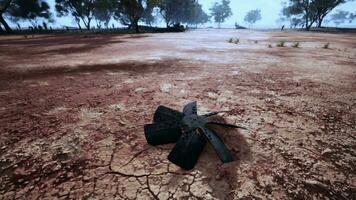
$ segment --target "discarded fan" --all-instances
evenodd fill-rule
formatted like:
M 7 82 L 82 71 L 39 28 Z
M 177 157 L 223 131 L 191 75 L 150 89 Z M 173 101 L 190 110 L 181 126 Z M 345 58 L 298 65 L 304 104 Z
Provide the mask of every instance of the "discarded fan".
M 209 117 L 224 112 L 214 112 L 199 116 L 197 113 L 197 102 L 193 102 L 186 105 L 183 110 L 183 113 L 164 106 L 159 106 L 154 115 L 153 124 L 147 124 L 144 128 L 145 136 L 148 143 L 152 145 L 159 145 L 177 142 L 176 144 L 170 153 L 168 159 L 175 164 L 186 170 L 193 169 L 207 141 L 209 141 L 215 150 L 218 156 L 223 163 L 227 163 L 233 161 L 233 156 L 217 134 L 206 126 L 208 124 L 214 124 L 232 128 L 244 128 L 239 126 L 228 124 L 211 121 L 210 122 Z

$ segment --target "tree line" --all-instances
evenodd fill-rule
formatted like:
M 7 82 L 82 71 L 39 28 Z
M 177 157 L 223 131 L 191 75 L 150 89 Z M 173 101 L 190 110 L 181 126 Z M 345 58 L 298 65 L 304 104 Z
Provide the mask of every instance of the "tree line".
M 325 20 L 326 16 L 338 6 L 352 0 L 285 0 L 283 3 L 284 6 L 281 12 L 282 17 L 281 18 L 282 21 L 289 21 L 292 28 L 299 27 L 305 28 L 307 30 L 314 26 L 320 28 Z M 355 14 L 344 11 L 340 13 L 340 10 L 338 14 L 333 14 L 330 19 L 335 22 L 339 20 L 340 22 L 340 18 L 347 19 L 351 22 L 355 18 Z
M 115 20 L 133 29 L 137 32 L 139 31 L 139 22 L 151 25 L 156 22 L 158 15 L 162 18 L 168 27 L 178 24 L 196 25 L 205 23 L 209 21 L 210 17 L 203 9 L 201 4 L 196 0 L 55 0 L 55 8 L 57 17 L 70 16 L 76 22 L 79 29 L 84 28 L 90 30 L 94 20 L 98 28 L 104 27 L 108 28 L 110 20 Z M 43 25 L 54 22 L 53 13 L 50 12 L 50 6 L 46 0 L 0 0 L 0 29 L 4 28 L 7 32 L 11 32 L 12 30 L 5 18 L 13 22 L 24 21 L 28 21 L 36 28 L 39 21 L 44 22 Z M 227 0 L 222 0 L 224 2 L 230 2 Z
M 205 12 L 198 0 L 55 0 L 55 9 L 57 17 L 70 16 L 77 25 L 79 29 L 85 29 L 90 30 L 95 21 L 97 28 L 108 28 L 110 20 L 115 20 L 139 33 L 139 22 L 151 26 L 159 19 L 163 19 L 167 27 L 171 27 L 176 24 L 197 25 L 206 23 L 211 19 L 220 26 L 227 19 L 233 15 L 230 5 L 230 0 L 217 0 L 210 9 L 210 16 Z M 0 0 L 0 31 L 12 32 L 11 28 L 6 20 L 7 19 L 18 24 L 19 21 L 29 21 L 33 27 L 37 27 L 47 29 L 47 23 L 54 23 L 54 13 L 51 13 L 50 7 L 47 0 Z M 321 27 L 324 20 L 328 14 L 338 6 L 350 0 L 284 0 L 281 15 L 281 21 L 289 21 L 291 28 L 302 27 L 308 30 L 313 26 Z M 356 13 L 351 13 L 344 11 L 340 11 L 331 16 L 331 20 L 338 24 L 342 23 L 346 20 L 352 21 L 355 17 Z M 261 10 L 257 9 L 248 12 L 244 19 L 245 22 L 251 25 L 261 19 Z M 43 25 L 38 25 L 40 21 Z

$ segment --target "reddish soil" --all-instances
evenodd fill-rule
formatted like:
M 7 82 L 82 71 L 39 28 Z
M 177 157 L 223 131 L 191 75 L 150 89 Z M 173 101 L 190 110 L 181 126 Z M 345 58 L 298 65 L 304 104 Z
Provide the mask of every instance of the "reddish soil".
M 200 30 L 183 33 L 128 35 L 87 35 L 3 36 L 0 40 L 0 199 L 341 199 L 356 199 L 356 35 L 294 32 L 271 32 L 220 30 Z M 222 116 L 227 122 L 249 127 L 241 131 L 221 129 L 217 130 L 234 154 L 236 161 L 228 164 L 222 164 L 211 147 L 207 145 L 194 171 L 183 171 L 166 159 L 173 145 L 154 146 L 147 145 L 143 132 L 143 125 L 151 122 L 153 113 L 158 105 L 165 105 L 179 110 L 189 101 L 198 101 L 199 111 L 232 110 Z M 226 41 L 232 37 L 240 38 L 240 44 L 231 44 Z M 280 41 L 286 41 L 286 47 L 276 47 Z M 297 42 L 301 45 L 298 49 L 291 46 Z M 331 44 L 327 50 L 322 47 L 327 43 Z

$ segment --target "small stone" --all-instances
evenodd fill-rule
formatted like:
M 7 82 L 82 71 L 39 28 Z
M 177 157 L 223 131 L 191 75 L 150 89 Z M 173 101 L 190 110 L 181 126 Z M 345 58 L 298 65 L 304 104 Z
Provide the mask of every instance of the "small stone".
M 171 84 L 165 83 L 163 84 L 161 84 L 160 87 L 161 92 L 167 93 L 171 90 L 172 86 Z
M 326 155 L 332 153 L 332 150 L 329 148 L 327 148 L 323 151 L 322 151 L 321 155 L 325 156 Z

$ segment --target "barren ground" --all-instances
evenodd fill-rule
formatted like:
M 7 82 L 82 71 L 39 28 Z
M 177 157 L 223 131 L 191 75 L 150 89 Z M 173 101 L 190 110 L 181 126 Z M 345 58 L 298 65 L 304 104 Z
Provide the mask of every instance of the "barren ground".
M 329 34 L 294 32 L 260 32 L 225 30 L 200 30 L 182 33 L 131 35 L 98 35 L 16 36 L 0 37 L 0 199 L 332 199 L 356 199 L 356 34 Z M 249 127 L 243 131 L 222 130 L 222 136 L 234 154 L 236 162 L 222 165 L 209 144 L 205 149 L 195 169 L 191 171 L 183 171 L 169 162 L 166 157 L 173 145 L 153 147 L 147 144 L 143 132 L 143 124 L 151 122 L 153 113 L 158 105 L 164 105 L 181 110 L 184 104 L 194 100 L 198 101 L 199 111 L 232 110 L 223 116 L 226 121 Z M 226 42 L 231 37 L 241 38 L 238 45 Z M 275 47 L 280 40 L 286 41 L 286 47 Z M 290 47 L 296 41 L 300 42 L 300 48 Z M 330 49 L 321 48 L 329 41 Z

